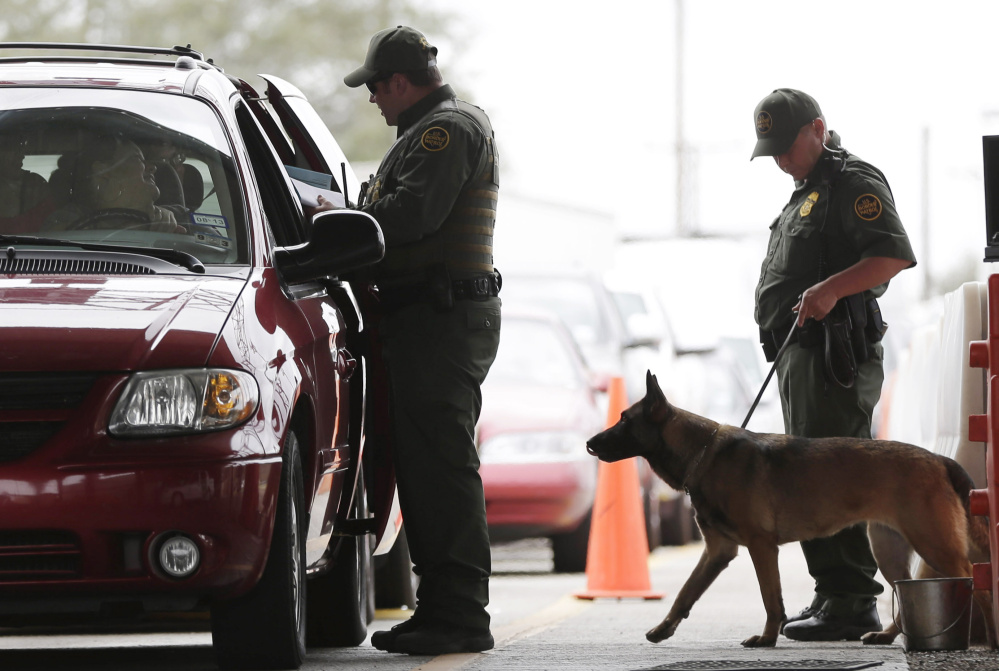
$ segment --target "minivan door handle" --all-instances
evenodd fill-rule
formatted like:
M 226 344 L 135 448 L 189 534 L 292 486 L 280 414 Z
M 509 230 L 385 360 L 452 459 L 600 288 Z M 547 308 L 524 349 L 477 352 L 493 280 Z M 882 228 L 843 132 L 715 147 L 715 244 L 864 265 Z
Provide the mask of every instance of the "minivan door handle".
M 345 348 L 337 349 L 336 364 L 336 369 L 342 379 L 349 379 L 355 370 L 357 365 L 356 361 Z

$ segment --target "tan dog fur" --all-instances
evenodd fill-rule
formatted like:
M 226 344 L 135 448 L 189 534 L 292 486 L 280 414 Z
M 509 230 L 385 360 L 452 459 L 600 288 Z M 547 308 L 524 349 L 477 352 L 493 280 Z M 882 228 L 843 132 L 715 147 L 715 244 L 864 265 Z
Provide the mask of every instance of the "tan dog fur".
M 921 448 L 897 442 L 843 438 L 809 439 L 776 434 L 759 434 L 706 419 L 670 405 L 652 374 L 647 374 L 647 396 L 623 412 L 620 422 L 589 440 L 587 450 L 606 462 L 639 456 L 647 459 L 655 472 L 674 489 L 688 491 L 705 544 L 704 554 L 677 596 L 665 619 L 645 635 L 654 643 L 670 637 L 698 599 L 737 554 L 739 545 L 747 547 L 757 573 L 767 617 L 763 632 L 742 642 L 747 647 L 774 646 L 785 617 L 778 566 L 778 548 L 781 544 L 827 536 L 859 522 L 871 522 L 872 545 L 882 573 L 891 582 L 908 577 L 908 544 L 941 576 L 970 577 L 969 542 L 988 553 L 987 520 L 968 514 L 968 494 L 973 485 L 965 470 L 954 461 Z M 995 632 L 989 592 L 975 592 L 990 634 Z M 864 643 L 890 643 L 899 632 L 893 623 L 884 632 L 867 634 Z

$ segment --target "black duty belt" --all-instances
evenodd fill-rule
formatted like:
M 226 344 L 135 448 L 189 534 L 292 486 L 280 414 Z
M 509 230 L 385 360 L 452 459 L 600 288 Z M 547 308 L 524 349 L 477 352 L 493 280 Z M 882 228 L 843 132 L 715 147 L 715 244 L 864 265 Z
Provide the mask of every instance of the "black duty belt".
M 824 343 L 824 331 L 821 323 L 809 318 L 804 325 L 794 330 L 789 342 L 796 342 L 805 348 L 820 346 Z M 793 327 L 793 323 L 785 327 L 781 327 L 771 331 L 761 330 L 760 334 L 766 360 L 770 363 L 774 361 L 777 353 L 784 343 Z
M 378 285 L 378 300 L 384 310 L 393 311 L 416 303 L 425 302 L 438 304 L 441 292 L 427 281 L 401 285 L 390 286 Z M 452 300 L 470 300 L 483 301 L 499 295 L 502 283 L 498 272 L 464 279 L 452 280 L 451 287 Z
M 455 300 L 469 299 L 474 300 L 485 300 L 489 298 L 498 296 L 501 287 L 501 283 L 496 273 L 470 278 L 451 281 L 453 294 Z

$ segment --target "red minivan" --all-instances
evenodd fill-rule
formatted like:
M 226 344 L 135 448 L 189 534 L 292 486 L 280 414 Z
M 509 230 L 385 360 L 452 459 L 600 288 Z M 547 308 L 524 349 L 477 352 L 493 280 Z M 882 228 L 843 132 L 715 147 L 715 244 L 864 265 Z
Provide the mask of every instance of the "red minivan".
M 134 616 L 160 611 L 209 610 L 216 658 L 222 667 L 287 668 L 300 666 L 306 646 L 359 645 L 373 616 L 372 553 L 390 549 L 398 520 L 393 476 L 385 442 L 365 439 L 367 352 L 362 310 L 344 274 L 380 259 L 385 251 L 381 230 L 371 217 L 348 208 L 307 218 L 302 205 L 317 188 L 332 198 L 358 192 L 358 183 L 336 142 L 299 90 L 269 75 L 264 96 L 190 49 L 4 43 L 0 48 L 0 451 L 0 625 L 79 617 Z

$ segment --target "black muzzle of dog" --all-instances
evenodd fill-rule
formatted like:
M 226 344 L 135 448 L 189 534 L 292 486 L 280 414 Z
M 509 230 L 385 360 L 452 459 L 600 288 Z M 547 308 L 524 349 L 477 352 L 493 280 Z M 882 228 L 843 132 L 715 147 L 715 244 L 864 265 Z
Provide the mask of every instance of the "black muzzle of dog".
M 640 454 L 640 446 L 620 422 L 619 423 L 594 436 L 587 441 L 586 446 L 587 452 L 603 461 L 611 463 L 632 457 Z

